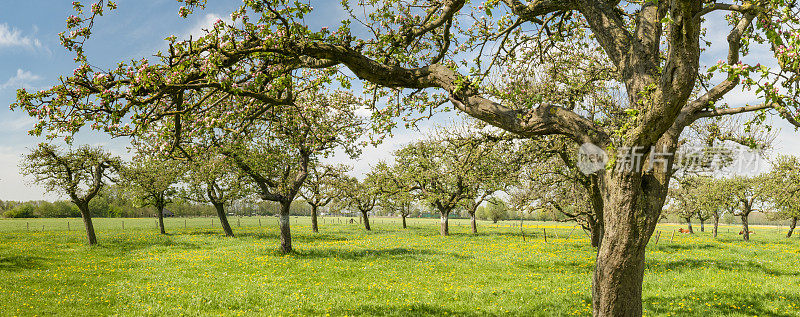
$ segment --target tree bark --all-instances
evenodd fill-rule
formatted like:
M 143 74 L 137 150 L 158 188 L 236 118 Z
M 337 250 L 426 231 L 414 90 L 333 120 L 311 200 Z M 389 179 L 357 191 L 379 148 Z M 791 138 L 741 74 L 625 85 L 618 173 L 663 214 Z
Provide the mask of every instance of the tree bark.
M 786 236 L 788 238 L 792 237 L 793 231 L 796 227 L 798 221 L 798 217 L 793 217 L 791 221 L 789 229 Z
M 365 230 L 370 231 L 371 231 L 371 229 L 368 216 L 368 211 L 361 211 L 364 225 L 365 226 Z
M 701 228 L 701 232 L 705 232 L 704 229 L 704 219 L 700 218 L 702 219 L 698 219 L 700 220 Z
M 598 221 L 594 219 L 593 215 L 588 215 L 587 220 L 589 227 L 591 238 L 591 243 L 592 247 L 597 248 L 599 247 L 602 241 L 603 233 L 603 228 Z
M 471 223 L 472 232 L 473 234 L 477 234 L 477 227 L 475 213 L 470 213 Z
M 742 224 L 743 230 L 742 229 L 743 239 L 745 241 L 749 241 L 749 228 L 748 217 L 749 213 L 746 213 L 741 215 Z
M 234 234 L 228 222 L 227 216 L 224 209 L 224 204 L 222 203 L 216 203 L 212 202 L 216 210 L 219 219 L 226 236 L 230 237 L 234 237 Z
M 91 216 L 88 205 L 88 202 L 74 202 L 78 207 L 82 217 L 87 235 L 88 243 L 91 247 L 97 244 L 97 239 L 95 233 Z
M 160 231 L 160 234 L 166 234 L 164 222 L 163 212 L 164 208 L 164 206 L 160 204 L 157 207 L 158 218 Z
M 614 172 L 605 175 L 608 179 L 603 187 L 603 229 L 602 240 L 598 249 L 592 287 L 593 309 L 593 316 L 642 316 L 642 287 L 645 264 L 645 249 L 658 221 L 666 195 L 667 181 L 660 182 L 652 178 L 645 179 L 636 173 Z
M 718 234 L 718 228 L 719 220 L 719 216 L 715 216 L 714 219 L 713 233 L 713 237 L 716 238 Z
M 597 228 L 593 228 L 590 230 L 591 238 L 591 243 L 592 247 L 597 248 L 599 247 L 602 241 L 602 231 Z
M 312 230 L 314 233 L 318 233 L 319 232 L 318 225 L 317 209 L 317 205 L 311 205 L 312 209 L 311 213 L 312 221 Z
M 293 252 L 290 225 L 290 211 L 291 201 L 281 201 L 280 204 L 280 213 L 279 218 L 280 236 L 281 244 L 280 251 L 285 254 L 291 253 Z
M 603 218 L 603 212 L 604 204 L 603 195 L 600 189 L 600 180 L 596 177 L 592 177 L 590 186 L 586 189 L 589 191 L 592 205 L 593 214 L 587 214 L 587 223 L 588 221 L 591 237 L 591 246 L 598 249 L 601 244 L 604 233 Z
M 404 214 L 401 215 L 402 219 L 402 225 L 403 229 L 406 229 L 407 228 L 406 217 L 408 217 Z
M 448 236 L 449 234 L 449 212 L 447 211 L 440 211 L 440 235 L 444 236 Z
M 684 218 L 686 221 L 688 226 L 688 230 L 690 234 L 694 234 L 693 227 L 692 228 L 691 218 Z

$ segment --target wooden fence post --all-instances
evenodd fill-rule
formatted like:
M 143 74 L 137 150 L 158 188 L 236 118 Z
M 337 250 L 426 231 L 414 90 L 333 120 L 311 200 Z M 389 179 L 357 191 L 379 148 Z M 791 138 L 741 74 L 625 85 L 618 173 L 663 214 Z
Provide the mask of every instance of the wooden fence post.
M 544 242 L 547 243 L 547 239 L 546 228 L 543 228 Z
M 672 243 L 674 238 L 675 232 L 675 231 L 674 229 L 671 237 L 670 242 L 671 243 Z
M 123 231 L 125 229 L 124 225 L 124 221 L 125 220 L 121 221 L 122 225 L 122 229 Z
M 30 230 L 30 226 L 29 222 L 26 223 L 27 229 L 29 232 Z
M 70 224 L 68 220 L 67 225 L 67 230 L 70 231 Z

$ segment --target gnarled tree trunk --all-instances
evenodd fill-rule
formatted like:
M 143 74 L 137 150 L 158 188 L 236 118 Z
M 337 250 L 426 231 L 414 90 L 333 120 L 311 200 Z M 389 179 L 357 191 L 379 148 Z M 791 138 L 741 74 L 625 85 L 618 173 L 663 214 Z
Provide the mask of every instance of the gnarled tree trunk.
M 591 245 L 595 248 L 599 247 L 602 241 L 603 233 L 603 228 L 597 220 L 592 216 L 587 216 L 587 221 L 590 233 L 591 239 Z
M 701 232 L 705 232 L 704 229 L 704 219 L 700 218 L 702 219 L 698 219 L 700 220 L 701 228 Z
M 593 316 L 642 316 L 642 287 L 645 264 L 645 249 L 658 221 L 666 195 L 667 182 L 663 177 L 659 180 L 651 176 L 641 176 L 637 173 L 611 172 L 606 174 L 607 179 L 602 191 L 604 199 L 602 239 L 598 248 L 593 283 Z
M 361 211 L 365 230 L 370 231 L 371 231 L 371 229 L 368 216 L 368 211 Z
M 407 215 L 403 214 L 401 214 L 402 220 L 402 225 L 403 229 L 406 229 L 407 227 L 406 219 Z
M 713 231 L 713 237 L 716 238 L 718 234 L 718 230 L 719 218 L 720 220 L 719 216 L 714 216 Z
M 444 236 L 448 236 L 449 234 L 449 212 L 445 210 L 441 211 L 440 212 L 440 235 Z
M 691 217 L 687 217 L 689 218 L 684 218 L 688 226 L 688 230 L 690 234 L 694 234 L 694 233 L 691 221 Z
M 77 205 L 82 217 L 84 224 L 86 232 L 89 246 L 97 245 L 97 240 L 88 204 L 88 202 L 73 202 Z
M 475 213 L 473 212 L 474 213 L 470 213 L 471 225 L 472 232 L 473 234 L 477 234 L 477 227 Z
M 587 190 L 590 194 L 593 214 L 587 214 L 587 222 L 589 226 L 591 237 L 591 243 L 592 247 L 597 248 L 601 245 L 604 233 L 603 218 L 604 200 L 603 195 L 600 189 L 600 180 L 595 176 L 591 176 L 591 183 Z
M 228 222 L 227 216 L 224 209 L 224 204 L 222 203 L 212 202 L 214 206 L 221 224 L 221 225 L 226 236 L 230 237 L 234 237 L 234 234 Z
M 319 232 L 318 225 L 317 206 L 317 205 L 312 204 L 311 207 L 312 207 L 311 214 L 312 226 L 312 230 L 314 233 L 318 233 Z
M 746 213 L 741 215 L 742 226 L 743 228 L 742 233 L 744 242 L 745 241 L 749 241 L 749 224 L 748 217 L 749 213 Z
M 798 217 L 793 217 L 791 221 L 789 229 L 786 236 L 788 238 L 792 237 L 793 231 L 796 227 L 798 221 Z
M 290 212 L 291 200 L 286 201 L 281 201 L 280 204 L 279 225 L 280 229 L 280 238 L 281 244 L 280 251 L 285 254 L 293 252 L 290 225 Z
M 157 210 L 159 225 L 160 230 L 160 234 L 166 234 L 164 222 L 164 215 L 163 217 L 164 206 L 160 204 L 156 206 Z

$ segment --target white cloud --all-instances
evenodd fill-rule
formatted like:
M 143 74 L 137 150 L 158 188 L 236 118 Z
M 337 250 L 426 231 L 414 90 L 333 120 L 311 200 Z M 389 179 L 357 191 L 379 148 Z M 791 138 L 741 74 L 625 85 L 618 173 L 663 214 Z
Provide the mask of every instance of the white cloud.
M 27 131 L 33 126 L 36 121 L 37 120 L 33 118 L 28 116 L 22 116 L 12 119 L 4 120 L 0 120 L 0 131 L 6 132 L 13 131 Z
M 363 178 L 379 161 L 388 161 L 392 165 L 393 156 L 394 152 L 414 141 L 421 139 L 433 129 L 427 127 L 423 127 L 418 130 L 402 128 L 395 132 L 393 136 L 386 138 L 383 142 L 376 146 L 367 146 L 362 149 L 362 153 L 358 158 L 354 159 L 349 158 L 346 154 L 341 151 L 337 151 L 334 156 L 321 160 L 327 164 L 344 164 L 353 167 L 351 174 L 359 178 Z
M 22 33 L 19 29 L 8 26 L 9 25 L 4 23 L 0 25 L 0 49 L 10 47 L 18 47 L 33 51 L 45 49 L 41 41 L 33 37 L 25 36 Z
M 31 85 L 34 82 L 42 79 L 42 77 L 36 75 L 31 72 L 18 69 L 15 75 L 6 81 L 4 84 L 0 85 L 0 89 L 13 88 L 22 88 L 31 89 L 35 88 Z
M 186 33 L 186 40 L 190 34 L 194 39 L 203 36 L 208 33 L 203 30 L 208 30 L 212 29 L 213 24 L 220 20 L 224 21 L 226 24 L 230 24 L 232 20 L 229 18 L 224 18 L 216 14 L 212 13 L 208 13 L 193 25 Z

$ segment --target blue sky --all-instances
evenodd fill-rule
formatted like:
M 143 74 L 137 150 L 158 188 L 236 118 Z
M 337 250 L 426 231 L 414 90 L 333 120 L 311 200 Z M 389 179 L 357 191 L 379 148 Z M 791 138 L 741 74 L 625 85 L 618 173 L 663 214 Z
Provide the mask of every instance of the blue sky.
M 30 179 L 19 175 L 18 165 L 19 157 L 31 147 L 44 140 L 26 134 L 34 122 L 21 112 L 11 112 L 7 106 L 14 102 L 17 87 L 25 87 L 30 89 L 45 88 L 57 82 L 59 75 L 71 73 L 75 66 L 71 54 L 60 46 L 57 34 L 64 29 L 65 19 L 71 12 L 71 0 L 40 0 L 16 1 L 5 0 L 0 15 L 0 200 L 56 199 L 62 195 L 45 193 L 42 189 L 30 183 Z M 200 34 L 200 30 L 219 18 L 226 18 L 239 1 L 210 1 L 207 10 L 195 14 L 186 19 L 179 18 L 176 11 L 181 4 L 173 0 L 119 0 L 119 9 L 98 20 L 92 38 L 86 48 L 92 65 L 107 67 L 118 61 L 144 57 L 166 48 L 163 39 L 172 34 L 185 38 L 190 34 Z M 355 165 L 355 173 L 360 174 L 380 159 L 387 158 L 392 150 L 419 136 L 424 132 L 400 130 L 393 137 L 377 148 L 365 149 L 361 160 L 348 163 Z M 339 1 L 317 1 L 313 24 L 334 26 L 345 17 L 338 7 Z M 781 130 L 776 145 L 779 153 L 800 154 L 800 141 L 793 129 L 779 119 L 774 120 Z M 117 154 L 125 156 L 126 139 L 112 140 L 105 135 L 94 133 L 81 133 L 76 142 L 106 146 Z M 704 56 L 704 60 L 712 63 L 724 57 L 726 48 L 724 38 L 727 34 L 727 26 L 721 25 L 709 29 L 714 45 Z M 756 103 L 756 99 L 750 94 L 735 92 L 727 100 L 732 104 Z M 762 56 L 766 52 L 755 50 L 752 59 Z M 438 122 L 447 121 L 447 116 L 439 116 Z M 429 128 L 431 124 L 425 124 L 423 130 Z

